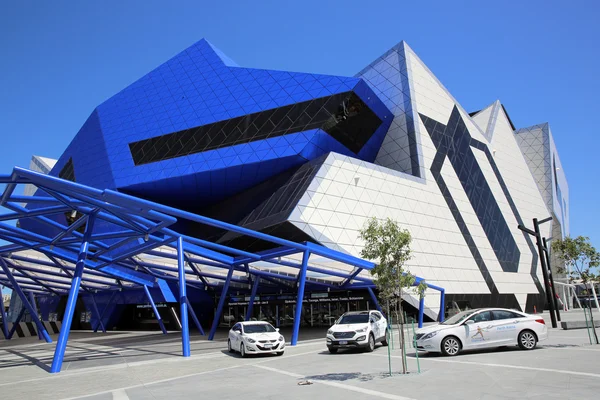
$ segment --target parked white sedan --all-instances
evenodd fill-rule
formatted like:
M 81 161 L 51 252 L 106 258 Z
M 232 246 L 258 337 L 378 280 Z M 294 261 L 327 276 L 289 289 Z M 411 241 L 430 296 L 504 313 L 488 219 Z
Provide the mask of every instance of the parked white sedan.
M 508 309 L 492 308 L 463 311 L 438 324 L 417 330 L 416 335 L 417 349 L 429 352 L 439 352 L 450 357 L 456 355 L 462 350 L 518 345 L 521 349 L 528 350 L 534 349 L 539 341 L 547 339 L 548 331 L 544 320 L 541 316 L 531 315 Z
M 284 355 L 285 345 L 285 341 L 283 336 L 279 333 L 279 329 L 274 328 L 270 323 L 261 321 L 248 321 L 237 323 L 230 329 L 228 339 L 228 348 L 229 352 L 239 351 L 242 357 L 246 357 L 248 354 L 275 353 L 279 356 Z

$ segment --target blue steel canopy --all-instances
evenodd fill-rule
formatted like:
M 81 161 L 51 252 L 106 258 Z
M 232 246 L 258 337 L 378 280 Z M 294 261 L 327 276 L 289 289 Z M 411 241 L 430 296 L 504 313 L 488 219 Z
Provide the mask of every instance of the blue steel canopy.
M 100 286 L 94 288 L 98 290 L 138 285 L 155 286 L 159 278 L 170 278 L 169 272 L 176 272 L 176 267 L 169 268 L 167 259 L 176 260 L 176 239 L 183 236 L 187 262 L 186 272 L 202 280 L 203 284 L 218 285 L 214 280 L 225 280 L 223 271 L 233 266 L 238 275 L 273 275 L 284 280 L 291 280 L 292 270 L 301 266 L 293 261 L 306 250 L 330 262 L 331 270 L 309 264 L 307 280 L 319 285 L 342 286 L 373 284 L 370 279 L 358 277 L 355 271 L 372 269 L 373 263 L 311 243 L 296 243 L 123 194 L 110 190 L 101 190 L 16 167 L 11 176 L 1 176 L 0 180 L 6 187 L 0 199 L 0 205 L 12 211 L 0 215 L 0 238 L 13 243 L 0 247 L 0 256 L 16 269 L 25 284 L 36 286 L 32 290 L 56 293 L 64 290 L 59 284 L 28 273 L 43 273 L 32 266 L 55 267 L 56 271 L 47 269 L 48 275 L 63 276 L 77 261 L 78 247 L 84 237 L 77 229 L 85 225 L 90 215 L 95 215 L 96 223 L 101 220 L 113 227 L 109 232 L 96 233 L 94 229 L 89 239 L 90 253 L 85 265 L 92 276 L 103 277 L 101 281 L 87 280 Z M 255 237 L 278 246 L 271 250 L 253 253 L 180 234 L 168 228 L 178 219 L 186 219 Z M 60 232 L 52 237 L 6 223 L 11 220 L 32 220 L 49 226 Z M 17 184 L 33 184 L 39 189 L 35 196 L 21 196 L 13 194 Z M 51 216 L 66 213 L 81 216 L 70 225 L 58 222 Z M 29 208 L 23 205 L 35 204 L 38 208 Z M 35 284 L 34 277 L 40 281 Z
M 375 266 L 371 262 L 309 242 L 297 243 L 110 190 L 100 190 L 59 178 L 16 167 L 10 176 L 0 176 L 0 183 L 5 185 L 0 200 L 0 206 L 10 210 L 0 215 L 0 238 L 11 244 L 0 247 L 0 283 L 14 290 L 28 309 L 47 341 L 52 342 L 24 293 L 68 294 L 67 307 L 51 371 L 60 372 L 75 303 L 79 289 L 90 292 L 120 290 L 136 287 L 159 287 L 168 279 L 179 282 L 184 357 L 189 355 L 189 334 L 187 324 L 188 302 L 184 287 L 212 287 L 222 290 L 209 338 L 213 339 L 230 284 L 250 291 L 255 295 L 258 284 L 297 289 L 298 300 L 303 298 L 306 285 L 323 288 L 346 289 L 368 289 L 375 300 L 372 290 L 374 283 L 366 272 Z M 255 238 L 273 244 L 270 250 L 251 252 L 181 234 L 169 228 L 179 220 L 187 220 Z M 302 302 L 297 300 L 292 345 L 296 344 L 300 322 Z M 16 185 L 35 185 L 37 191 L 34 196 L 15 195 Z M 190 310 L 201 332 L 202 328 Z M 443 288 L 427 285 L 443 292 Z M 17 221 L 15 226 L 8 221 Z M 7 337 L 6 324 L 3 330 Z

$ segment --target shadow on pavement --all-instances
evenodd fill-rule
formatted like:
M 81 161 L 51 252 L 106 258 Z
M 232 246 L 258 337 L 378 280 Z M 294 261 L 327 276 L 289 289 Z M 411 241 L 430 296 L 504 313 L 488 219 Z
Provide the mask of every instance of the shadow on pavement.
M 372 380 L 376 377 L 380 376 L 376 374 L 363 374 L 359 372 L 354 372 L 350 373 L 333 373 L 317 375 L 307 376 L 302 379 L 311 380 L 336 381 L 344 381 L 351 380 L 368 381 Z

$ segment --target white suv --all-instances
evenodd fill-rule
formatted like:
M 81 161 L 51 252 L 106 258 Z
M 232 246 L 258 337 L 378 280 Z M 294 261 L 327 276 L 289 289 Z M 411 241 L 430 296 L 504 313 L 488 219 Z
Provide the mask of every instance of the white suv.
M 330 353 L 335 353 L 341 348 L 362 348 L 369 352 L 373 351 L 377 342 L 381 342 L 383 346 L 387 346 L 387 322 L 384 316 L 378 311 L 362 311 L 358 312 L 350 312 L 343 314 L 327 332 L 326 342 Z

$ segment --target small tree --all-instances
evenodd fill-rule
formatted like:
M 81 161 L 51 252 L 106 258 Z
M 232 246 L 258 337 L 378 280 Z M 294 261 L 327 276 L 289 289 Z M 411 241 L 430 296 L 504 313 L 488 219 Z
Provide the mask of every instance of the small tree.
M 557 266 L 558 273 L 566 274 L 570 284 L 576 280 L 581 281 L 585 288 L 584 293 L 589 294 L 594 292 L 589 285 L 594 285 L 598 280 L 598 276 L 594 273 L 593 269 L 600 266 L 600 254 L 590 242 L 588 237 L 580 236 L 576 238 L 566 237 L 562 240 L 557 240 L 552 243 L 552 249 L 559 259 L 564 262 L 564 266 Z M 593 316 L 591 312 L 591 323 L 596 343 L 598 344 L 598 337 L 594 325 Z
M 404 316 L 402 304 L 402 297 L 406 290 L 415 284 L 416 278 L 405 267 L 405 263 L 412 258 L 410 247 L 412 238 L 409 231 L 400 228 L 396 222 L 390 219 L 380 222 L 372 217 L 360 232 L 360 236 L 366 244 L 360 254 L 363 258 L 375 261 L 377 264 L 371 271 L 378 290 L 381 302 L 385 305 L 388 317 L 395 313 L 397 325 L 399 330 L 400 344 L 403 354 L 402 360 L 403 374 L 407 373 L 405 341 L 404 334 Z M 425 283 L 421 282 L 417 287 L 418 296 L 424 296 L 426 287 Z

